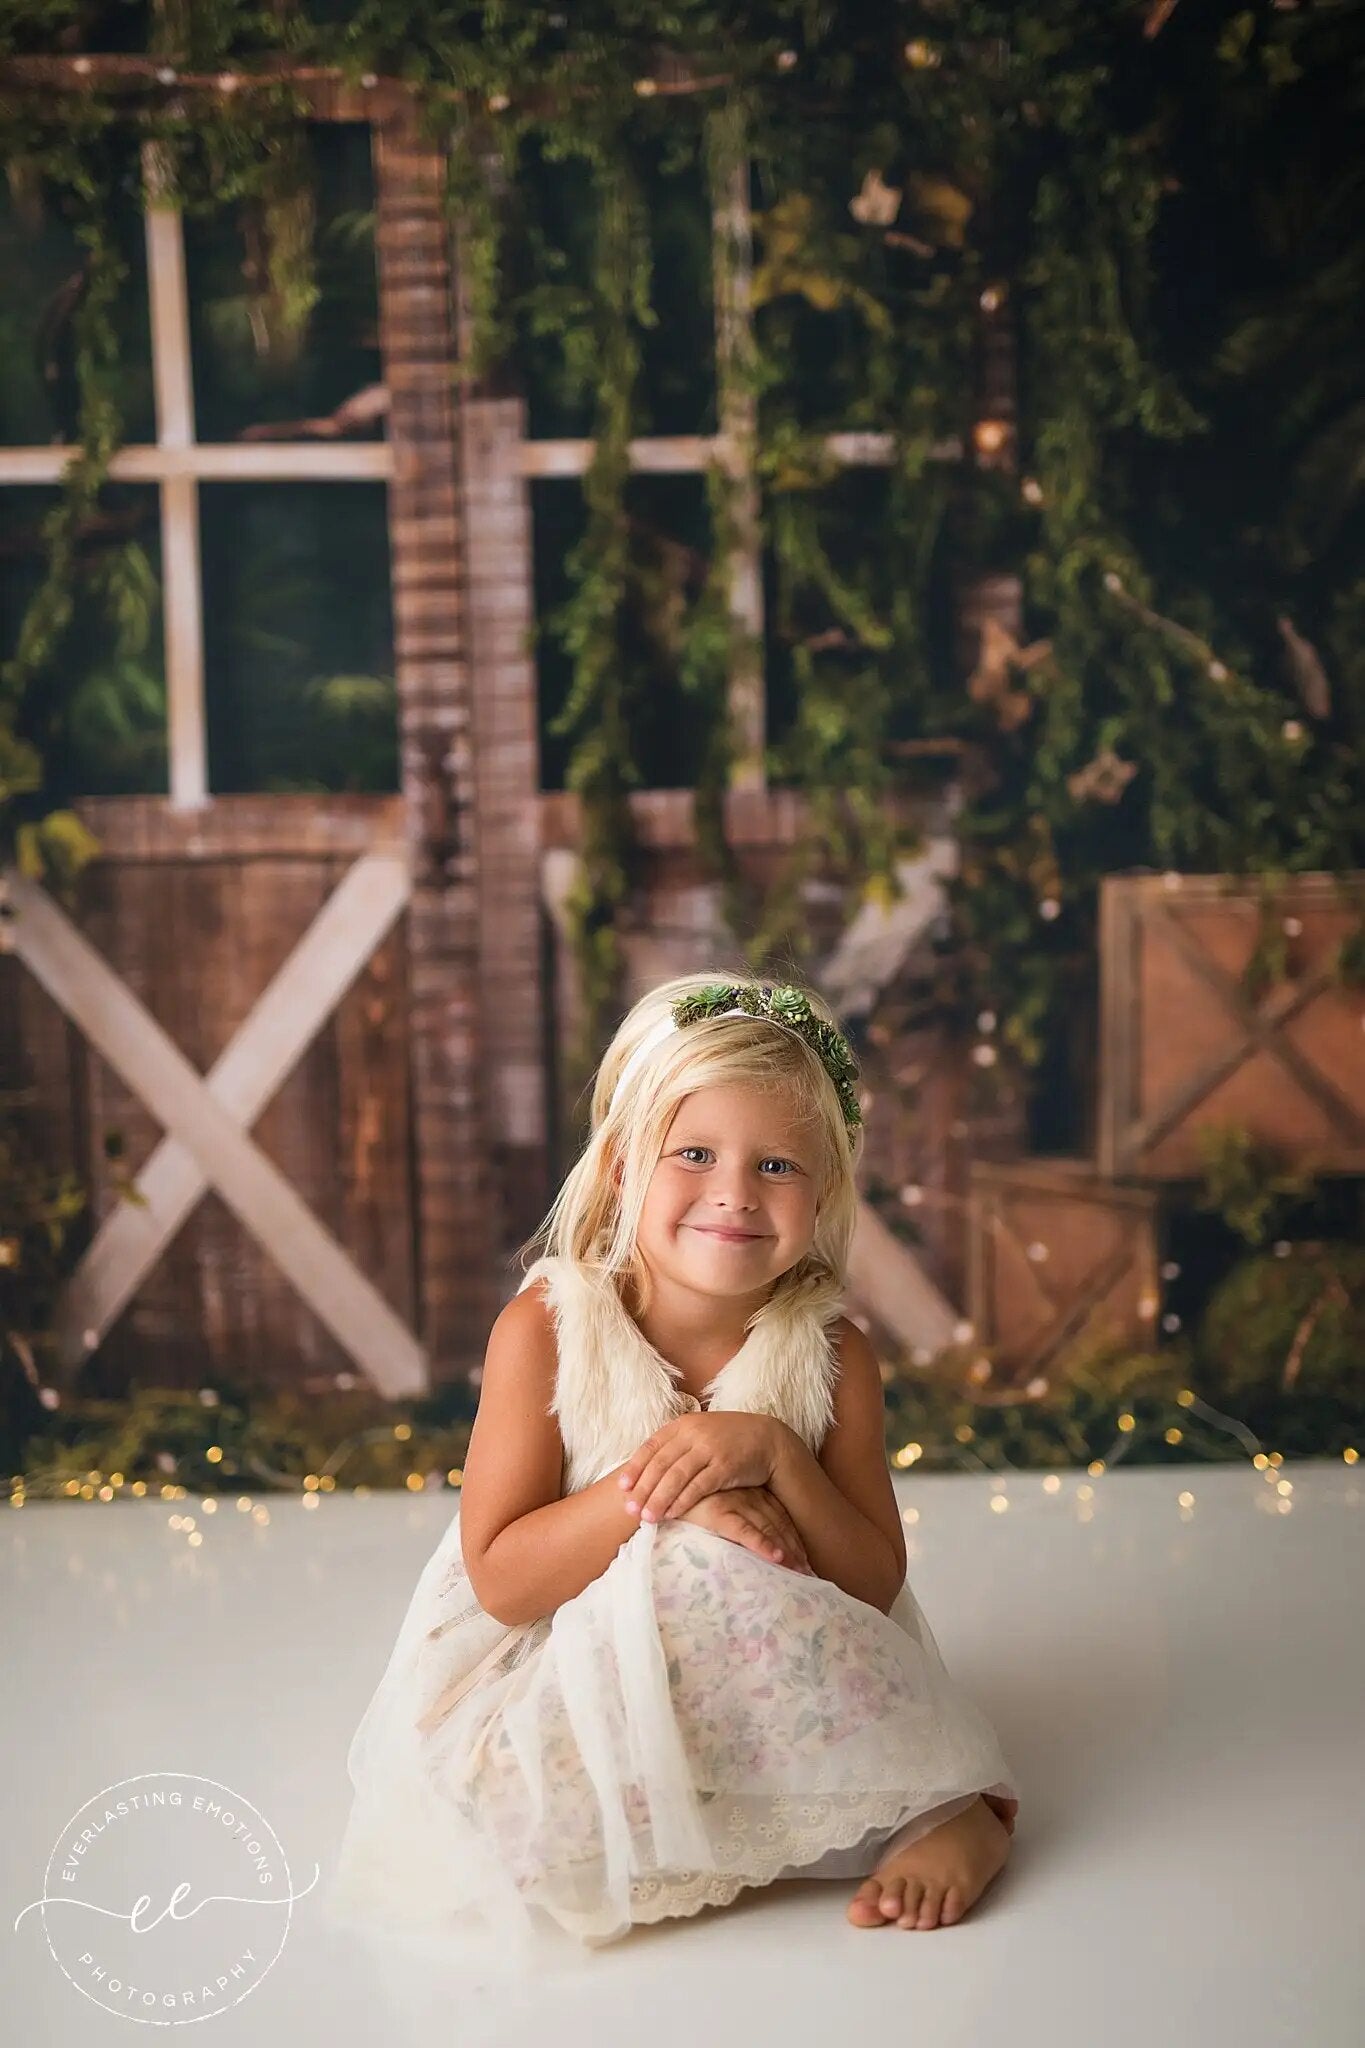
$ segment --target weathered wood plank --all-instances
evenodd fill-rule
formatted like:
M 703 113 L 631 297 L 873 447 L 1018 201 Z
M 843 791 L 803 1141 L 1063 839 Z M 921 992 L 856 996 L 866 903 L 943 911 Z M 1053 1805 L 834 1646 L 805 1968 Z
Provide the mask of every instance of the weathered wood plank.
M 550 1200 L 542 979 L 540 968 L 539 783 L 537 673 L 530 649 L 534 627 L 531 517 L 528 486 L 518 472 L 517 457 L 525 432 L 525 405 L 520 399 L 465 395 L 461 402 L 462 478 L 467 539 L 469 652 L 474 684 L 474 768 L 477 782 L 482 1024 L 494 1110 L 490 1128 L 493 1168 L 502 1191 L 508 1252 L 534 1230 Z
M 123 866 L 143 862 L 217 862 L 227 859 L 316 859 L 405 849 L 405 810 L 400 795 L 301 794 L 217 795 L 201 810 L 188 814 L 172 808 L 163 796 L 83 797 L 73 807 L 100 843 L 102 859 Z
M 810 806 L 798 790 L 777 788 L 764 790 L 730 789 L 723 796 L 726 838 L 733 847 L 753 850 L 794 846 L 811 828 Z M 628 792 L 632 828 L 639 846 L 653 850 L 687 850 L 695 847 L 695 792 L 685 788 L 674 790 L 645 790 Z M 581 802 L 575 791 L 542 791 L 539 800 L 541 847 L 576 849 L 581 842 Z M 884 805 L 889 818 L 910 825 L 923 819 L 923 801 L 909 792 L 896 792 Z

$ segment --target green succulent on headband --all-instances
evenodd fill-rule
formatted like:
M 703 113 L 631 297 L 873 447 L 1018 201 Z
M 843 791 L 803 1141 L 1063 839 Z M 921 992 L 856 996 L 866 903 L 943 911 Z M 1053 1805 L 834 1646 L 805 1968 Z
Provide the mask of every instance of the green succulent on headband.
M 855 1087 L 860 1071 L 845 1037 L 825 1019 L 815 1014 L 805 992 L 793 986 L 715 983 L 680 998 L 672 1006 L 672 1018 L 678 1027 L 738 1009 L 752 1016 L 768 1018 L 798 1033 L 815 1051 L 835 1087 L 851 1143 L 863 1119 Z

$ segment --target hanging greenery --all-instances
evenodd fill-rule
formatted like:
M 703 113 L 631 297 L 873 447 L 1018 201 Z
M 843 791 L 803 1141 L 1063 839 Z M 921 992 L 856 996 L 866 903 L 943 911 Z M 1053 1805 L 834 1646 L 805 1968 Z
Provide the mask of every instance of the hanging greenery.
M 812 826 L 766 903 L 741 888 L 719 824 L 732 746 L 721 687 L 735 644 L 720 567 L 735 528 L 726 475 L 707 478 L 711 554 L 676 640 L 681 687 L 707 725 L 697 816 L 740 945 L 757 964 L 802 945 L 799 888 L 816 858 L 830 859 L 870 892 L 892 893 L 904 845 L 891 811 L 905 789 L 952 794 L 961 853 L 939 999 L 962 1022 L 992 1010 L 1004 1058 L 972 1074 L 979 1091 L 1008 1089 L 1042 1062 L 1093 949 L 1097 881 L 1113 869 L 1350 870 L 1365 858 L 1360 771 L 1364 391 L 1353 326 L 1365 256 L 1351 222 L 1349 133 L 1365 64 L 1360 6 L 1095 7 L 1059 0 L 1025 11 L 984 0 L 728 11 L 686 0 L 668 15 L 628 0 L 587 17 L 565 6 L 457 9 L 405 0 L 318 11 L 216 1 L 154 8 L 149 63 L 119 86 L 98 71 L 75 93 L 0 67 L 0 140 L 15 177 L 69 209 L 88 259 L 77 323 L 80 451 L 47 532 L 48 571 L 0 681 L 5 829 L 41 820 L 41 751 L 28 735 L 34 686 L 52 680 L 73 608 L 77 545 L 122 429 L 110 396 L 115 128 L 152 144 L 185 205 L 239 208 L 252 257 L 252 313 L 278 348 L 295 346 L 315 301 L 310 208 L 288 65 L 333 66 L 354 85 L 399 77 L 452 148 L 450 190 L 475 317 L 475 368 L 500 360 L 527 319 L 593 399 L 594 451 L 571 598 L 555 622 L 573 672 L 554 735 L 569 741 L 566 782 L 583 799 L 583 876 L 571 908 L 587 1003 L 584 1067 L 616 1003 L 630 855 L 628 793 L 642 783 L 624 627 L 647 584 L 630 531 L 628 454 L 658 297 L 641 145 L 667 136 L 703 163 L 720 117 L 743 133 L 754 168 L 753 388 L 770 588 L 771 775 L 803 790 Z M 592 224 L 587 275 L 571 276 L 517 196 L 522 152 L 533 144 L 548 163 L 590 167 Z M 123 9 L 10 3 L 0 33 L 0 61 L 127 47 Z M 1017 594 L 1017 630 L 990 616 L 967 654 L 949 595 L 994 579 Z M 879 470 L 840 473 L 823 446 L 832 430 L 888 433 L 891 459 Z M 1003 320 L 1018 413 L 993 411 L 992 322 Z

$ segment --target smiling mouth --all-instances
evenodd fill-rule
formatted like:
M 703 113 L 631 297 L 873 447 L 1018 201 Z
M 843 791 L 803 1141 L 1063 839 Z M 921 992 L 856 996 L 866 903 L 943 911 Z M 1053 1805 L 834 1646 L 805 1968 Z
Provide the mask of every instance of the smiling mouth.
M 760 1242 L 761 1234 L 726 1230 L 722 1228 L 707 1226 L 693 1226 L 702 1234 L 710 1235 L 726 1242 Z

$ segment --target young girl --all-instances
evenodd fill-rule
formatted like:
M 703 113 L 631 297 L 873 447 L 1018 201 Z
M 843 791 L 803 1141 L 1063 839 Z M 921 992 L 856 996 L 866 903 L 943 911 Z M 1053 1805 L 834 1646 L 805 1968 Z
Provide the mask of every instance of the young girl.
M 858 1880 L 845 1912 L 854 1926 L 929 1930 L 960 1920 L 1005 1862 L 1018 1801 L 992 1727 L 953 1684 L 907 1581 L 905 1540 L 885 1454 L 882 1381 L 874 1350 L 839 1305 L 856 1212 L 857 1068 L 828 1011 L 813 993 L 696 973 L 667 982 L 636 1004 L 618 1029 L 595 1078 L 589 1140 L 531 1245 L 546 1245 L 491 1332 L 457 1514 L 422 1575 L 388 1667 L 350 1747 L 355 1796 L 330 1903 L 343 1914 L 427 1929 L 477 1928 L 512 1941 L 519 1955 L 554 1924 L 593 1948 L 647 1923 L 729 1903 L 743 1889 L 797 1876 Z

